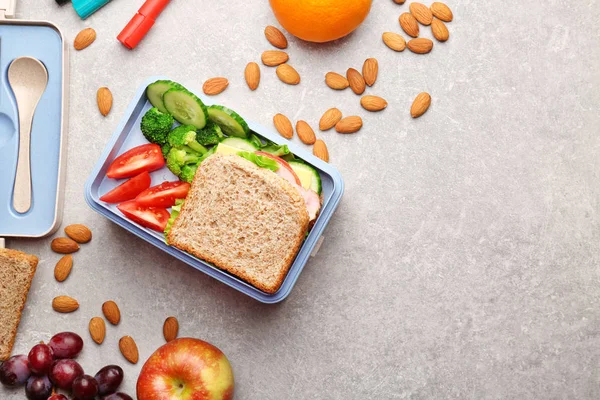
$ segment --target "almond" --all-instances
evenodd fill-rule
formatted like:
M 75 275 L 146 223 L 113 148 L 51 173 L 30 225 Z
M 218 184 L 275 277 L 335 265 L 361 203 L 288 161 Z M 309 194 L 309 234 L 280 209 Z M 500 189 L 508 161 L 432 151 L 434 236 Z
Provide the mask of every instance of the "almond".
M 320 120 L 319 124 L 319 128 L 322 132 L 330 129 L 334 127 L 342 118 L 342 113 L 339 109 L 335 108 L 331 108 L 324 113 Z
M 349 83 L 347 79 L 343 76 L 340 74 L 333 72 L 328 72 L 325 77 L 325 81 L 328 86 L 333 89 L 338 90 L 343 90 L 349 87 Z
M 246 65 L 245 71 L 245 79 L 248 86 L 252 91 L 256 90 L 258 88 L 260 81 L 260 68 L 256 62 L 251 62 Z
M 79 51 L 85 49 L 95 41 L 96 37 L 96 31 L 91 28 L 86 28 L 79 32 L 76 37 L 73 44 L 75 49 Z
M 418 37 L 419 33 L 419 26 L 417 21 L 413 15 L 409 13 L 404 13 L 400 15 L 399 20 L 400 25 L 406 34 L 412 37 Z
M 139 354 L 137 346 L 135 340 L 130 336 L 123 336 L 119 341 L 119 348 L 122 354 L 130 363 L 135 364 L 139 361 Z
M 300 83 L 300 76 L 294 68 L 287 64 L 281 64 L 276 68 L 276 73 L 280 80 L 285 83 L 291 85 L 296 85 Z
M 362 107 L 368 111 L 374 112 L 376 111 L 380 111 L 386 108 L 388 104 L 386 100 L 382 98 L 377 96 L 368 95 L 362 97 L 360 102 Z
M 203 91 L 205 94 L 210 96 L 220 94 L 228 87 L 229 83 L 227 79 L 223 77 L 214 77 L 216 78 L 211 78 L 204 82 L 203 87 Z
M 343 133 L 345 134 L 354 133 L 361 129 L 363 124 L 362 119 L 358 116 L 349 116 L 341 120 L 336 124 L 335 128 L 338 133 Z
M 378 61 L 374 58 L 368 58 L 363 65 L 362 74 L 366 84 L 371 87 L 376 82 L 378 75 Z
M 86 226 L 82 224 L 71 224 L 64 228 L 64 231 L 66 235 L 78 243 L 82 244 L 87 243 L 92 239 L 92 233 L 90 229 Z
M 329 162 L 329 155 L 327 147 L 324 141 L 319 139 L 315 141 L 313 149 L 313 154 L 317 157 L 321 159 L 326 162 Z
M 280 135 L 287 139 L 291 139 L 293 136 L 293 128 L 291 123 L 289 119 L 285 115 L 278 113 L 273 118 L 273 122 L 276 128 Z
M 166 342 L 169 342 L 177 338 L 179 328 L 179 324 L 177 319 L 176 318 L 171 316 L 166 319 L 163 326 L 163 334 Z
M 406 47 L 406 42 L 404 38 L 399 34 L 391 32 L 385 32 L 382 36 L 384 43 L 391 49 L 398 52 L 403 52 Z
M 79 250 L 79 244 L 73 240 L 69 238 L 64 237 L 60 237 L 52 240 L 51 244 L 51 248 L 54 252 L 62 254 L 68 254 L 73 253 Z
M 419 54 L 424 54 L 429 53 L 432 49 L 433 43 L 430 39 L 424 38 L 417 38 L 411 40 L 407 43 L 407 47 L 413 52 Z
M 275 50 L 269 50 L 271 51 L 266 51 L 262 53 L 261 59 L 264 65 L 274 67 L 285 63 L 289 60 L 289 56 L 286 52 Z
M 366 85 L 365 81 L 363 77 L 360 72 L 353 68 L 348 68 L 346 76 L 347 77 L 350 87 L 355 94 L 359 95 L 364 93 Z
M 412 118 L 417 118 L 424 114 L 428 109 L 431 103 L 431 97 L 427 92 L 422 92 L 414 100 L 410 110 Z
M 428 7 L 421 3 L 417 2 L 412 2 L 409 7 L 410 12 L 411 12 L 417 21 L 423 25 L 430 25 L 433 17 L 432 12 Z
M 55 278 L 58 282 L 62 282 L 67 279 L 70 273 L 72 268 L 73 262 L 72 256 L 70 254 L 62 257 L 57 263 L 54 270 L 54 274 Z
M 314 131 L 307 122 L 303 121 L 304 120 L 299 120 L 296 125 L 296 131 L 298 136 L 302 142 L 309 145 L 315 144 L 316 138 Z
M 110 300 L 103 303 L 102 307 L 102 311 L 105 317 L 111 324 L 116 325 L 120 322 L 121 315 L 119 308 L 115 302 Z
M 266 26 L 264 33 L 266 38 L 269 42 L 271 44 L 275 47 L 282 49 L 286 49 L 288 45 L 288 41 L 282 32 L 277 28 L 273 26 Z
M 63 313 L 70 313 L 76 311 L 79 307 L 79 303 L 74 298 L 67 296 L 58 296 L 53 299 L 52 304 L 53 309 L 58 312 Z
M 111 91 L 106 87 L 101 87 L 97 92 L 97 104 L 100 112 L 103 116 L 107 116 L 111 110 L 113 102 L 113 97 Z
M 439 2 L 435 2 L 431 4 L 430 9 L 433 15 L 437 18 L 445 22 L 451 22 L 453 19 L 453 14 L 450 8 L 446 4 Z
M 106 332 L 106 327 L 105 323 L 103 319 L 99 317 L 95 317 L 90 320 L 89 325 L 89 331 L 92 338 L 94 342 L 98 344 L 102 344 L 105 338 Z
M 440 20 L 436 18 L 434 18 L 431 25 L 432 33 L 433 35 L 438 41 L 443 42 L 447 41 L 449 38 L 449 32 L 445 24 Z

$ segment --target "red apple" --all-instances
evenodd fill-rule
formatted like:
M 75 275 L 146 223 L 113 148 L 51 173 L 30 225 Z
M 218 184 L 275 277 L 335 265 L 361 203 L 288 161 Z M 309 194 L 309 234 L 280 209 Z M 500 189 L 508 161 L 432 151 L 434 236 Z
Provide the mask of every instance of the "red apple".
M 154 352 L 143 366 L 137 381 L 137 400 L 233 400 L 234 382 L 232 368 L 226 356 L 221 350 L 209 343 L 198 339 L 188 338 L 179 338 L 167 343 Z

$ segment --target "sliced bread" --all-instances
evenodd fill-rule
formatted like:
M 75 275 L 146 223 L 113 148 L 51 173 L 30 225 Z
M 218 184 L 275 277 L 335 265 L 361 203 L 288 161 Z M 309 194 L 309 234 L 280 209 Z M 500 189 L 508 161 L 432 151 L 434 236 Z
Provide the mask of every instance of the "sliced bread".
M 280 287 L 302 244 L 308 229 L 309 218 L 303 198 L 291 184 L 271 171 L 257 166 L 251 162 L 236 155 L 213 155 L 202 163 L 195 176 L 192 186 L 180 213 L 173 225 L 168 236 L 168 243 L 190 253 L 246 281 L 266 293 L 275 293 Z
M 21 316 L 38 262 L 38 258 L 34 256 L 18 251 L 0 248 L 0 362 L 9 358 L 13 347 Z

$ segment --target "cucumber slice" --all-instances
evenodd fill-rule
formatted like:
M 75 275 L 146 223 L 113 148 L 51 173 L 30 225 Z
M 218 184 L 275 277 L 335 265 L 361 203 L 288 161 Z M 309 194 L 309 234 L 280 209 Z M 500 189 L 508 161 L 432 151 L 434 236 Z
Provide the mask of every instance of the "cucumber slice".
M 163 103 L 163 96 L 165 92 L 171 89 L 176 88 L 182 88 L 181 84 L 168 80 L 159 80 L 147 86 L 146 93 L 147 97 L 151 104 L 155 107 L 160 111 L 164 113 L 169 113 Z
M 223 106 L 217 105 L 213 105 L 208 108 L 208 115 L 210 120 L 220 126 L 224 134 L 228 136 L 233 136 L 243 138 L 248 138 L 250 130 L 246 122 L 234 111 Z
M 254 143 L 249 140 L 241 138 L 235 137 L 229 137 L 224 139 L 220 142 L 230 147 L 236 148 L 243 151 L 254 152 L 259 149 Z
M 307 164 L 301 162 L 295 161 L 289 161 L 288 163 L 294 171 L 297 174 L 301 181 L 303 177 L 310 177 L 310 183 L 308 189 L 313 191 L 320 195 L 322 190 L 321 183 L 321 179 L 319 174 L 317 170 L 313 167 Z
M 206 107 L 200 99 L 192 93 L 182 87 L 169 89 L 163 96 L 163 102 L 168 112 L 178 121 L 183 125 L 192 125 L 198 129 L 204 128 L 207 122 L 208 116 Z

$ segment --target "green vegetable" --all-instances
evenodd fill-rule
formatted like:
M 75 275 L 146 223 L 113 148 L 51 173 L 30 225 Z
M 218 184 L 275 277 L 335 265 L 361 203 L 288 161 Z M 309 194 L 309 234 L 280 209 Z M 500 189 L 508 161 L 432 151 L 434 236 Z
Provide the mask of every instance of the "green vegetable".
M 190 125 L 181 125 L 171 131 L 168 135 L 168 143 L 173 147 L 181 149 L 186 149 L 186 147 L 198 153 L 203 154 L 207 152 L 207 149 L 199 143 L 196 139 L 197 134 L 194 126 Z
M 253 152 L 259 149 L 253 142 L 247 139 L 240 138 L 234 137 L 227 137 L 229 138 L 223 139 L 221 143 L 227 146 L 239 149 L 244 151 Z
M 232 136 L 244 138 L 247 138 L 249 134 L 249 127 L 242 117 L 232 110 L 226 107 L 218 105 L 213 105 L 208 108 L 208 117 L 211 121 L 220 126 L 224 134 L 228 136 Z
M 261 151 L 266 152 L 279 157 L 284 156 L 290 154 L 290 153 L 289 149 L 287 145 L 281 145 L 281 146 L 274 143 L 271 143 L 262 148 Z
M 200 157 L 199 163 L 201 163 L 216 152 L 217 148 L 217 146 L 214 146 L 206 153 Z
M 142 118 L 141 123 L 141 130 L 146 139 L 152 143 L 163 145 L 167 140 L 167 136 L 174 122 L 174 118 L 169 114 L 161 112 L 155 106 L 146 112 Z
M 198 166 L 198 164 L 192 164 L 190 165 L 184 165 L 181 170 L 181 174 L 179 176 L 180 180 L 190 183 L 192 182 L 196 173 Z
M 265 146 L 265 144 L 261 141 L 263 140 L 254 133 L 251 133 L 248 139 L 258 148 L 261 148 Z
M 203 102 L 195 95 L 182 87 L 175 87 L 165 92 L 163 96 L 163 101 L 166 109 L 179 122 L 184 125 L 192 125 L 197 129 L 201 129 L 205 127 L 208 119 L 207 109 Z
M 261 168 L 265 168 L 269 169 L 274 172 L 278 170 L 280 166 L 278 162 L 268 157 L 245 151 L 239 151 L 238 155 L 252 162 Z
M 220 127 L 216 124 L 209 121 L 209 123 L 202 129 L 198 131 L 196 135 L 196 139 L 200 144 L 205 146 L 218 144 L 224 137 L 223 133 Z
M 248 139 L 253 144 L 262 151 L 281 157 L 290 154 L 289 149 L 287 145 L 278 145 L 271 141 L 265 139 L 261 139 L 259 136 L 254 133 L 251 133 Z
M 147 97 L 151 104 L 158 109 L 161 113 L 168 113 L 163 102 L 163 97 L 164 93 L 170 89 L 175 88 L 182 88 L 181 84 L 168 80 L 159 80 L 147 86 L 146 93 Z
M 168 154 L 171 149 L 171 146 L 168 142 L 161 146 L 161 148 L 163 156 L 163 158 L 166 158 Z
M 313 167 L 309 165 L 302 162 L 296 161 L 288 161 L 290 166 L 301 180 L 303 179 L 302 176 L 306 176 L 310 177 L 310 189 L 320 195 L 322 190 L 322 185 L 320 176 L 317 170 Z
M 297 160 L 293 153 L 290 152 L 290 153 L 280 157 L 281 158 L 289 163 L 291 161 Z
M 200 159 L 200 154 L 194 152 L 190 153 L 184 149 L 172 148 L 169 152 L 166 159 L 166 164 L 168 169 L 174 174 L 179 177 L 182 173 L 182 169 L 185 165 L 192 164 L 197 164 Z
M 181 212 L 181 208 L 184 202 L 184 199 L 177 199 L 174 206 L 172 208 L 171 214 L 164 231 L 165 240 L 168 245 L 168 235 L 175 220 Z

